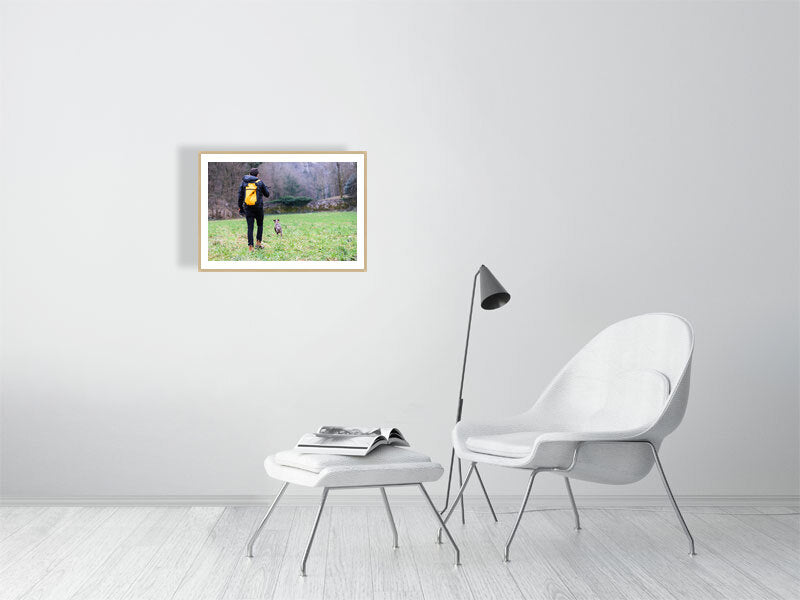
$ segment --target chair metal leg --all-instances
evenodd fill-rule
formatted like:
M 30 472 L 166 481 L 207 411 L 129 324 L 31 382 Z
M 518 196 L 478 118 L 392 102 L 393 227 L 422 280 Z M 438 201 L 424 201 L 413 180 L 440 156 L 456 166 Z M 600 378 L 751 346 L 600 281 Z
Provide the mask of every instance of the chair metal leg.
M 444 506 L 439 513 L 443 514 L 448 510 L 449 504 L 453 472 L 454 463 L 455 459 L 455 450 L 456 449 L 452 448 L 449 466 L 448 481 L 447 485 L 445 502 Z
M 475 469 L 475 473 L 477 477 L 482 490 L 484 496 L 490 509 L 492 515 L 495 522 L 498 522 L 498 520 L 492 504 L 485 487 L 478 469 L 476 465 Z
M 304 578 L 306 575 L 306 565 L 313 542 L 328 494 L 330 488 L 323 488 L 321 500 L 311 532 L 303 557 L 301 565 L 301 574 Z
M 651 442 L 645 442 L 648 443 L 652 451 L 662 482 L 675 513 L 685 534 L 689 541 L 690 545 L 690 556 L 696 556 L 694 540 L 688 528 L 680 510 L 676 502 L 668 482 L 656 448 Z
M 509 550 L 514 538 L 525 510 L 532 488 L 535 477 L 538 471 L 534 469 L 531 473 L 528 484 L 516 521 L 505 546 L 504 553 L 504 561 L 509 562 Z
M 396 549 L 399 547 L 398 542 L 398 534 L 386 492 L 384 487 L 380 487 L 380 490 L 390 526 L 391 526 L 393 537 L 393 548 Z
M 263 519 L 251 537 L 247 545 L 246 554 L 247 557 L 253 557 L 253 548 L 254 544 L 279 501 L 289 484 L 288 482 L 285 482 L 276 496 Z
M 462 525 L 465 524 L 465 513 L 463 496 L 462 494 L 460 501 L 460 505 L 461 517 Z M 458 460 L 458 465 L 459 485 L 461 486 L 463 485 L 462 470 L 462 463 L 460 457 Z
M 575 501 L 569 478 L 565 477 L 564 478 L 569 497 L 571 503 L 575 521 L 575 530 L 581 530 L 580 519 L 577 507 Z
M 453 503 L 446 514 L 443 519 L 443 523 L 446 524 L 461 499 L 471 476 L 476 467 L 476 463 L 472 462 L 465 478 Z M 437 534 L 437 543 L 441 543 L 442 527 L 440 527 Z
M 448 538 L 454 549 L 455 555 L 455 561 L 454 565 L 457 567 L 461 564 L 460 559 L 460 551 L 457 545 L 447 527 L 445 522 L 433 503 L 422 483 L 418 484 L 420 489 L 440 524 L 440 534 L 443 528 Z M 469 474 L 468 472 L 467 478 L 469 478 Z

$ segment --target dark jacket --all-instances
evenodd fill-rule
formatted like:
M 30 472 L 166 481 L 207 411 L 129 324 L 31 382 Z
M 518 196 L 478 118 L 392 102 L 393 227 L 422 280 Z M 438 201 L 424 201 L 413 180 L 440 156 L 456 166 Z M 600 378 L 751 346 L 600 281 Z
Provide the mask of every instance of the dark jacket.
M 244 176 L 240 185 L 238 195 L 238 205 L 240 212 L 246 209 L 254 209 L 263 210 L 263 198 L 268 198 L 270 194 L 266 185 L 257 177 L 248 174 Z M 257 188 L 257 200 L 255 205 L 251 206 L 247 206 L 244 204 L 245 196 L 245 189 L 248 183 L 255 182 L 258 181 Z

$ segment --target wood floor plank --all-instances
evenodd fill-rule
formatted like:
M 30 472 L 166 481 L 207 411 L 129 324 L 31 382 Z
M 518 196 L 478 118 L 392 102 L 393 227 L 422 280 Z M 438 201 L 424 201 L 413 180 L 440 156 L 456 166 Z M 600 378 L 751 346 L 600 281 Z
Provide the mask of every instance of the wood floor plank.
M 606 537 L 624 551 L 620 556 L 623 560 L 633 557 L 647 572 L 651 573 L 666 589 L 679 598 L 706 600 L 730 598 L 726 593 L 725 587 L 718 589 L 714 581 L 710 581 L 705 572 L 707 561 L 696 561 L 689 557 L 680 545 L 683 541 L 677 536 L 681 533 L 666 527 L 659 517 L 660 511 L 649 512 L 643 511 L 597 510 L 586 516 L 586 528 L 590 527 L 600 535 Z M 731 572 L 730 566 L 720 562 Z
M 256 508 L 256 516 L 245 539 L 235 554 L 237 559 L 222 595 L 223 600 L 253 600 L 268 599 L 272 597 L 286 552 L 288 541 L 297 510 L 293 507 L 279 506 L 271 516 L 261 533 L 254 548 L 254 557 L 245 557 L 247 540 L 263 517 L 267 509 L 263 507 Z
M 596 598 L 628 598 L 628 590 L 613 579 L 606 576 L 605 569 L 601 570 L 591 551 L 581 552 L 579 545 L 585 541 L 567 522 L 557 527 L 550 521 L 551 509 L 525 514 L 511 549 L 511 560 L 522 545 L 535 548 L 550 565 L 553 570 L 559 573 L 569 590 L 579 598 L 591 597 Z M 637 594 L 642 594 L 641 589 L 637 589 Z
M 543 554 L 540 547 L 524 545 L 520 547 L 515 547 L 510 561 L 504 564 L 522 592 L 524 598 L 529 600 L 570 599 L 577 597 L 568 586 L 558 571 Z M 487 522 L 485 516 L 478 521 L 491 540 L 495 549 L 494 556 L 499 560 L 503 559 L 504 547 L 511 530 L 518 508 L 509 505 L 496 507 L 499 523 L 495 525 Z
M 715 538 L 701 529 L 701 513 L 685 514 L 688 526 L 695 537 L 697 556 L 693 557 L 688 556 L 689 545 L 673 512 L 640 510 L 625 512 L 616 511 L 614 524 L 618 535 L 628 538 L 644 539 L 649 541 L 651 549 L 647 556 L 662 568 L 662 575 L 676 595 L 704 598 L 722 598 L 763 599 L 777 598 L 774 593 L 748 574 L 740 571 L 730 560 Z
M 796 552 L 800 552 L 800 516 L 783 513 L 773 514 L 775 513 L 758 512 L 762 516 L 758 518 L 751 518 L 748 516 L 736 515 L 743 521 L 748 523 L 766 533 L 774 539 L 778 540 L 792 548 Z
M 261 511 L 260 507 L 228 507 L 217 523 L 178 587 L 172 600 L 193 600 L 221 598 L 237 565 L 243 557 L 247 540 Z
M 24 600 L 61 600 L 71 597 L 91 575 L 108 557 L 144 520 L 153 509 L 149 508 L 119 508 L 78 544 L 20 599 Z
M 52 507 L 4 539 L 0 544 L 0 574 L 46 538 L 72 519 L 81 511 L 80 507 Z
M 574 516 L 571 509 L 549 510 L 542 513 L 545 527 L 541 532 L 554 540 L 561 560 L 565 562 L 572 568 L 575 575 L 583 578 L 600 598 L 627 598 L 634 600 L 663 597 L 668 591 L 640 569 L 636 569 L 631 563 L 628 551 L 614 552 L 610 550 L 607 539 L 591 529 L 594 514 L 590 511 L 583 511 L 582 530 L 575 530 Z
M 800 514 L 796 508 L 787 507 L 786 506 L 782 512 L 777 511 L 769 513 L 777 522 L 795 531 L 800 531 Z
M 0 517 L 0 542 L 30 523 L 36 518 L 42 515 L 47 509 L 44 507 L 3 507 Z
M 409 543 L 414 552 L 414 556 L 421 587 L 425 598 L 433 600 L 464 600 L 473 597 L 462 568 L 454 566 L 454 557 L 453 548 L 444 535 L 442 544 L 435 544 L 438 522 L 428 506 L 408 506 L 400 510 L 403 530 L 407 532 Z M 458 545 L 463 547 L 463 543 L 453 527 L 451 531 Z
M 738 507 L 725 507 L 721 512 L 736 519 L 738 527 L 744 526 L 748 530 L 767 536 L 786 551 L 800 552 L 800 527 L 793 527 L 789 522 L 783 523 L 771 515 L 756 511 L 743 511 Z
M 331 529 L 328 539 L 327 558 L 325 570 L 325 582 L 323 598 L 327 600 L 369 600 L 373 598 L 372 572 L 369 532 L 367 524 L 368 518 L 366 513 L 373 509 L 360 506 L 331 506 L 330 511 Z
M 625 583 L 638 590 L 639 598 L 676 598 L 657 572 L 650 569 L 648 564 L 643 562 L 627 540 L 620 540 L 617 536 L 608 534 L 595 525 L 604 518 L 600 511 L 593 509 L 580 509 L 582 528 L 576 536 L 576 543 L 585 551 L 595 553 L 596 559 L 604 562 L 606 568 L 609 572 L 608 576 Z M 561 528 L 569 527 L 573 517 L 570 509 L 566 509 L 553 513 L 552 517 L 562 522 Z
M 186 572 L 224 511 L 223 507 L 193 507 L 186 514 L 184 518 L 165 541 L 141 574 L 134 582 L 123 597 L 127 600 L 161 600 L 172 597 Z
M 300 565 L 316 512 L 316 508 L 305 506 L 296 510 L 294 521 L 286 541 L 285 552 L 279 565 L 277 580 L 272 596 L 276 600 L 320 600 L 324 595 L 326 564 L 328 553 L 328 541 L 330 530 L 330 513 L 326 510 L 322 517 L 315 537 L 314 548 L 311 553 L 307 567 L 307 577 L 300 577 Z
M 80 509 L 60 527 L 31 549 L 23 556 L 0 574 L 0 600 L 15 600 L 44 578 L 62 561 L 68 557 L 80 546 L 81 542 L 114 513 L 117 508 L 101 507 Z
M 547 552 L 547 545 L 531 533 L 538 533 L 538 522 L 542 514 L 536 510 L 525 514 L 511 549 L 509 562 L 505 564 L 527 600 L 587 598 L 596 597 L 589 586 L 580 579 L 570 582 L 559 564 L 554 562 Z M 518 506 L 508 505 L 501 505 L 495 508 L 500 522 L 496 525 L 486 524 L 485 516 L 479 521 L 490 536 L 496 549 L 495 555 L 498 560 L 502 560 L 505 545 L 518 513 Z M 535 506 L 535 499 L 528 506 Z
M 779 516 L 793 516 L 796 520 L 800 518 L 800 507 L 796 506 L 776 506 L 758 505 L 751 508 L 765 514 L 769 514 Z
M 472 594 L 476 598 L 491 600 L 504 600 L 521 599 L 525 597 L 516 581 L 511 574 L 508 564 L 502 561 L 502 553 L 498 551 L 485 527 L 497 528 L 502 525 L 494 523 L 490 514 L 479 514 L 467 506 L 466 526 L 461 527 L 459 522 L 459 533 L 457 541 L 461 545 L 462 555 L 462 569 Z
M 722 555 L 743 573 L 754 579 L 761 585 L 772 590 L 778 597 L 789 591 L 793 597 L 800 597 L 800 581 L 796 556 L 792 557 L 788 549 L 777 548 L 774 540 L 754 529 L 737 525 L 735 517 L 721 514 L 700 514 L 695 517 L 696 535 L 701 538 L 706 535 L 715 541 L 714 552 Z
M 69 598 L 73 600 L 115 600 L 123 597 L 134 582 L 154 557 L 160 547 L 189 511 L 188 507 L 155 507 L 150 509 L 142 522 L 118 547 L 113 550 L 105 560 L 99 562 L 98 567 Z
M 371 553 L 371 573 L 374 597 L 383 600 L 420 600 L 424 598 L 414 559 L 413 541 L 409 539 L 408 531 L 402 526 L 404 522 L 401 507 L 394 505 L 393 511 L 398 532 L 399 545 L 397 549 L 392 548 L 392 532 L 384 509 L 376 508 L 368 511 L 367 517 L 368 541 Z M 390 504 L 392 501 L 392 495 L 390 490 L 388 494 Z
M 606 547 L 596 544 L 591 536 L 584 536 L 581 531 L 575 531 L 572 514 L 559 510 L 547 510 L 540 513 L 539 525 L 538 529 L 527 529 L 523 535 L 523 541 L 526 534 L 536 543 L 546 542 L 545 553 L 558 563 L 558 567 L 566 576 L 567 584 L 579 578 L 591 589 L 595 597 L 639 600 L 649 597 L 649 590 L 640 584 L 636 577 L 630 577 L 630 572 L 623 563 L 616 561 L 608 561 L 608 556 L 602 553 Z M 622 571 L 626 571 L 627 578 L 621 579 L 615 575 Z

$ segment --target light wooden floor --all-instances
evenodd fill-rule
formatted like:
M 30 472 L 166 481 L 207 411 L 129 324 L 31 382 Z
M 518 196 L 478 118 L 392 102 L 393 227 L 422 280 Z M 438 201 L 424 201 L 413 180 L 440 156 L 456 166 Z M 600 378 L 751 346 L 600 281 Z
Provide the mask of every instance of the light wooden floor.
M 315 512 L 314 507 L 279 507 L 261 537 L 252 560 L 242 557 L 247 537 L 265 510 L 257 507 L 0 507 L 0 599 L 75 600 L 108 599 L 204 599 L 381 598 L 442 600 L 538 598 L 681 599 L 800 599 L 800 521 L 795 507 L 687 507 L 684 513 L 697 542 L 698 557 L 688 558 L 686 540 L 668 508 L 582 509 L 583 531 L 574 532 L 570 510 L 542 510 L 525 514 L 508 564 L 501 561 L 501 549 L 513 517 L 513 506 L 499 506 L 501 522 L 496 526 L 482 508 L 468 511 L 466 527 L 454 524 L 452 531 L 463 552 L 463 567 L 453 568 L 451 546 L 434 544 L 434 518 L 423 505 L 399 505 L 394 508 L 400 537 L 400 549 L 391 549 L 391 535 L 381 506 L 344 506 L 332 501 L 326 509 L 309 562 L 307 578 L 299 577 L 299 563 Z

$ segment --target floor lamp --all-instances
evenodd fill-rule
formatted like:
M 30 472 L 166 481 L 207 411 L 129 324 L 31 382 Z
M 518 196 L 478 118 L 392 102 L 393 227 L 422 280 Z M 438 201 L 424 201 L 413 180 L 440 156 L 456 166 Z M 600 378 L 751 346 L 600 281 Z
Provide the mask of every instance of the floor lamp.
M 462 416 L 463 402 L 463 390 L 469 343 L 476 287 L 478 278 L 480 276 L 481 307 L 485 310 L 493 310 L 504 306 L 510 299 L 510 295 L 486 266 L 482 265 L 474 275 L 465 348 L 459 393 L 456 423 L 460 422 Z M 446 496 L 445 505 L 441 512 L 443 513 L 448 509 L 449 504 L 455 458 L 455 450 L 452 448 L 450 461 Z M 495 522 L 497 518 L 491 502 L 477 467 L 474 470 Z M 463 479 L 461 459 L 458 459 L 458 466 L 459 486 L 463 485 Z M 462 525 L 465 521 L 463 494 L 460 501 Z

